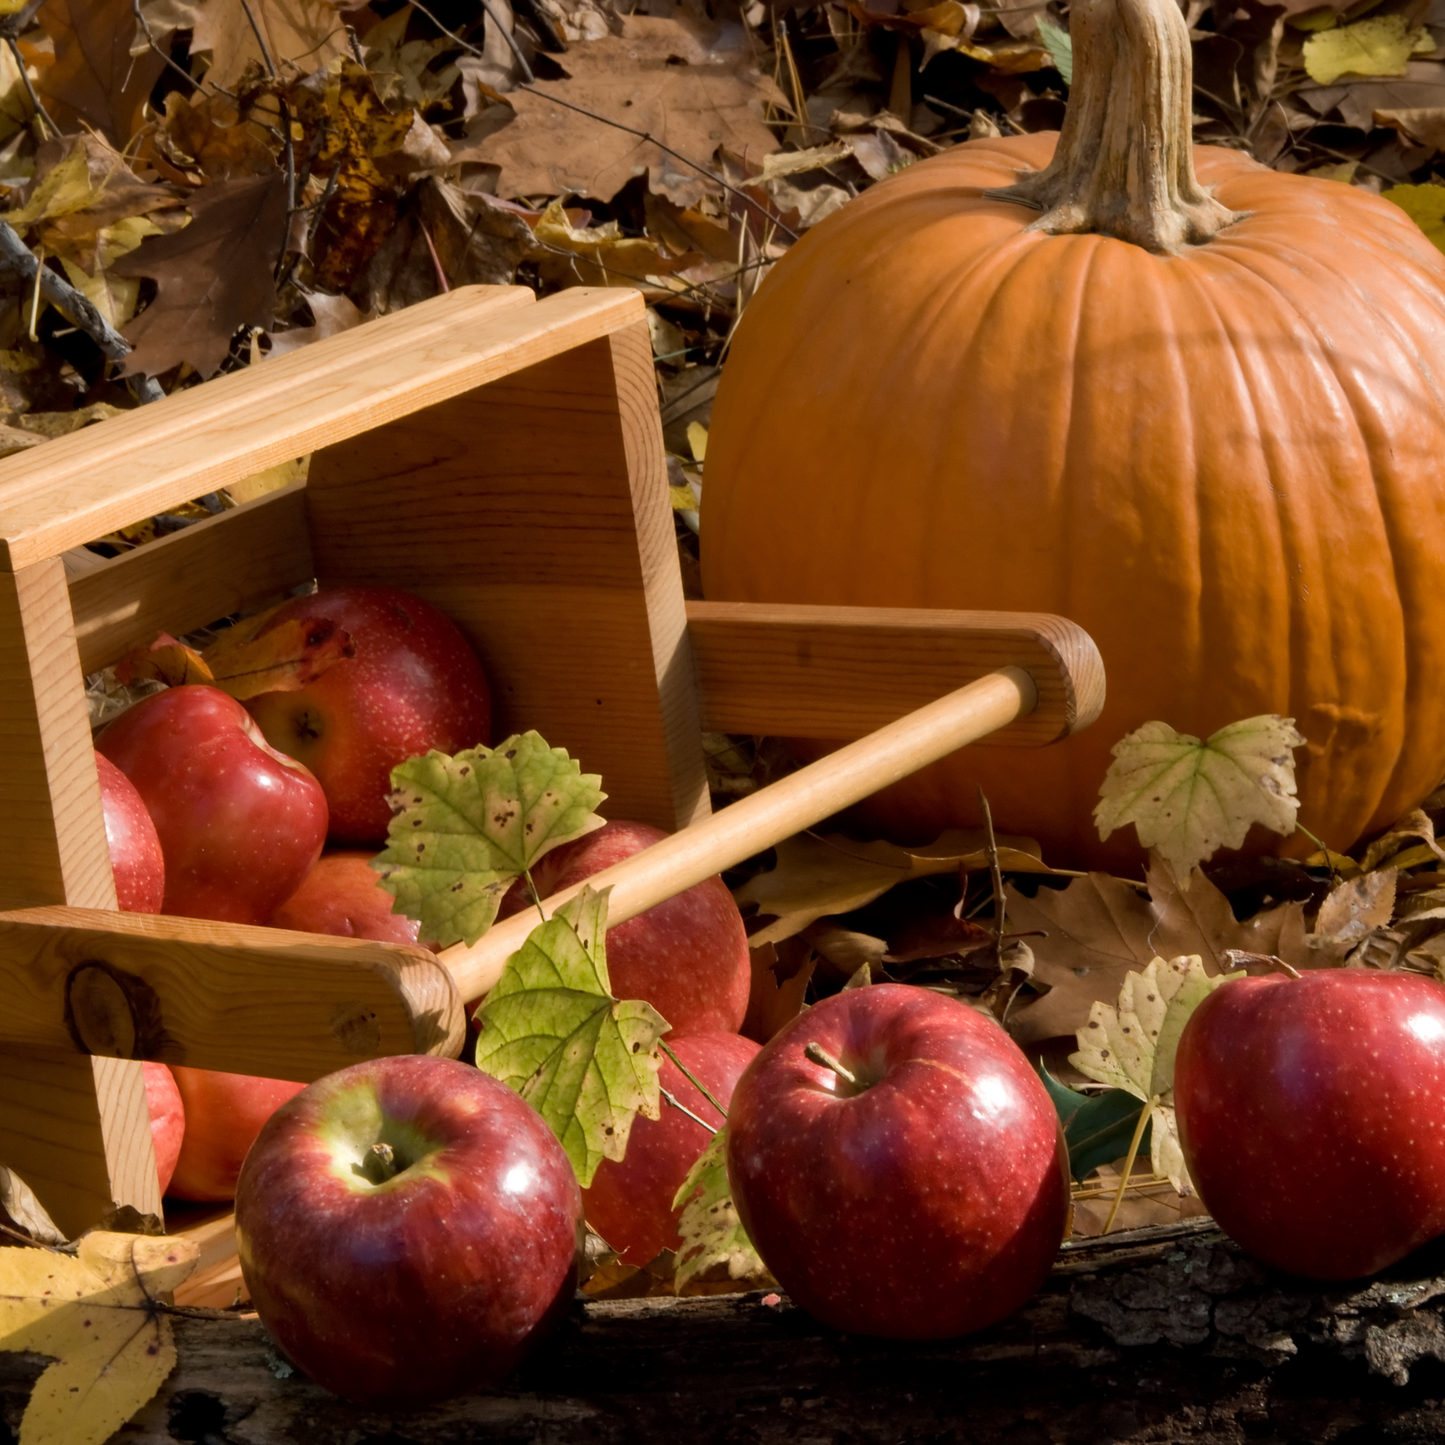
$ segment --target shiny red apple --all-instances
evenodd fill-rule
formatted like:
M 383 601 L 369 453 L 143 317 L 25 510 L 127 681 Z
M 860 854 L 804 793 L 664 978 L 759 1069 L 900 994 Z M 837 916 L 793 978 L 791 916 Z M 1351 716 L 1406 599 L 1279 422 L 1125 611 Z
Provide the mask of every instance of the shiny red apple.
M 575 1287 L 580 1195 L 568 1158 L 539 1115 L 506 1086 L 459 1062 L 425 1056 L 400 1056 L 359 1063 L 318 1081 L 277 1111 L 248 1155 L 237 1192 L 235 1216 L 242 1274 L 260 1319 L 289 1358 L 326 1389 L 366 1404 L 403 1407 L 497 1384 L 569 1305 Z
M 1051 1100 L 1021 1051 L 991 1019 L 950 997 L 905 985 L 878 985 L 843 992 L 819 1003 L 786 1025 L 762 1050 L 735 1086 L 728 1122 L 727 1172 L 740 1216 L 763 1261 L 797 1303 L 828 1325 L 854 1333 L 913 1339 L 947 1338 L 987 1326 L 1025 1303 L 1047 1276 L 1068 1227 L 1070 1198 L 1067 1152 Z
M 156 827 L 165 862 L 164 913 L 252 924 L 263 923 L 300 883 L 320 853 L 327 829 L 326 801 L 318 782 L 304 767 L 270 747 L 246 710 L 225 692 L 209 686 L 189 685 L 168 688 L 136 704 L 101 731 L 95 745 L 136 787 Z
M 296 891 L 271 915 L 270 927 L 405 944 L 417 944 L 420 923 L 392 910 L 396 900 L 380 886 L 377 873 L 370 867 L 370 853 L 340 851 L 322 856 L 304 878 Z
M 664 1250 L 681 1247 L 673 1205 L 675 1195 L 712 1136 L 709 1130 L 664 1100 L 658 1121 L 639 1116 L 634 1120 L 623 1160 L 603 1160 L 582 1197 L 587 1222 L 628 1263 L 643 1266 Z M 738 1078 L 759 1051 L 759 1044 L 735 1034 L 710 1033 L 669 1040 L 670 1046 L 687 1069 L 726 1110 Z M 675 1100 L 716 1130 L 725 1119 L 665 1054 L 659 1072 L 659 1083 Z
M 636 917 L 608 929 L 606 942 L 607 964 L 615 997 L 647 1000 L 672 1025 L 673 1037 L 706 1032 L 737 1032 L 745 1017 L 751 983 L 751 968 L 746 934 L 740 912 L 721 877 L 709 878 Z M 541 897 L 584 880 L 668 836 L 661 830 L 642 823 L 617 820 L 543 855 L 530 871 Z M 529 906 L 519 879 L 504 899 L 503 917 Z
M 100 787 L 107 843 L 114 877 L 118 907 L 124 911 L 155 914 L 161 911 L 165 888 L 165 866 L 159 836 L 141 795 L 121 770 L 98 750 L 95 755 Z
M 330 621 L 351 635 L 355 656 L 336 662 L 301 690 L 260 694 L 246 704 L 269 740 L 279 750 L 305 763 L 320 780 L 329 804 L 332 842 L 382 845 L 392 813 L 387 801 L 392 768 L 433 748 L 450 754 L 488 741 L 491 694 L 476 654 L 456 626 L 432 605 L 397 589 L 340 587 L 297 598 L 280 608 L 258 636 L 290 620 Z
M 146 1060 L 143 1065 L 147 1105 L 150 1118 L 153 1145 L 161 1193 L 165 1194 L 169 1188 L 182 1147 L 185 1130 L 185 1111 L 177 1083 L 165 1064 Z
M 1175 1101 L 1181 1142 L 1191 1178 L 1220 1227 L 1260 1260 L 1293 1273 L 1327 1281 L 1358 1278 L 1382 1269 L 1445 1231 L 1445 986 L 1418 974 L 1323 968 L 1296 978 L 1275 975 L 1235 980 L 1221 985 L 1196 1008 L 1180 1038 L 1175 1069 Z
M 234 1197 L 243 1160 L 267 1120 L 282 1105 L 306 1087 L 299 1082 L 228 1073 L 174 1065 L 171 1070 L 185 1110 L 186 1127 L 168 1192 L 177 1198 L 200 1201 L 227 1201 Z

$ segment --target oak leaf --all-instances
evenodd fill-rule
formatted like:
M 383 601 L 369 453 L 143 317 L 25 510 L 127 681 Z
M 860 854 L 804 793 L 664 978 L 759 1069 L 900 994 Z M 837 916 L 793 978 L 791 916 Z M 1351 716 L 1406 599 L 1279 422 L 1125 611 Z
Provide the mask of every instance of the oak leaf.
M 81 1237 L 74 1256 L 57 1251 L 23 1248 L 0 1248 L 0 1337 L 8 1350 L 29 1351 L 55 1358 L 35 1383 L 19 1432 L 19 1444 L 101 1445 L 152 1398 L 177 1362 L 170 1319 L 157 1306 L 161 1296 L 173 1290 L 194 1271 L 199 1248 L 188 1239 L 96 1232 Z
M 112 268 L 123 276 L 151 276 L 159 287 L 155 299 L 124 330 L 134 349 L 124 362 L 125 374 L 157 375 L 187 361 L 204 377 L 215 373 L 225 359 L 235 332 L 242 327 L 270 327 L 274 314 L 276 295 L 273 272 L 286 234 L 286 185 L 281 171 L 201 186 L 189 199 L 193 221 L 177 234 L 149 238 Z

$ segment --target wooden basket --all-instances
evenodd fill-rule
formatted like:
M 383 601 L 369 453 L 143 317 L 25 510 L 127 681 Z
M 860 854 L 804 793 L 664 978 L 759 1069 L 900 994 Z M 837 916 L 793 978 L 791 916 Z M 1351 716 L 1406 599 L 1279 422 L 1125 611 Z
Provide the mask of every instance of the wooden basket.
M 24 1177 L 68 1235 L 91 1225 L 114 1201 L 161 1212 L 139 1059 L 307 1081 L 366 1056 L 460 1048 L 464 999 L 486 991 L 524 918 L 440 959 L 419 949 L 191 920 L 116 913 L 83 679 L 162 630 L 180 634 L 307 581 L 390 585 L 418 593 L 452 617 L 476 647 L 494 683 L 498 734 L 533 727 L 604 777 L 609 814 L 680 830 L 667 857 L 626 870 L 612 903 L 618 919 L 796 831 L 944 752 L 996 730 L 999 741 L 1047 743 L 1092 720 L 1102 703 L 1102 669 L 1088 636 L 1061 618 L 683 603 L 644 307 L 634 292 L 575 289 L 538 303 L 526 288 L 466 288 L 0 461 L 0 1022 L 0 1160 Z M 865 739 L 710 819 L 700 729 Z M 108 561 L 72 552 L 87 541 L 310 452 L 309 479 Z

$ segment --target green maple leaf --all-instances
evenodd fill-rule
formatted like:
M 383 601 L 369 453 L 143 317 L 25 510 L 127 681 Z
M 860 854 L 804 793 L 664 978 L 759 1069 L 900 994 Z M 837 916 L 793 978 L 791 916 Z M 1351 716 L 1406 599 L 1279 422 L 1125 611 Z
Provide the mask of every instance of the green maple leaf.
M 612 995 L 605 957 L 607 893 L 585 889 L 529 935 L 476 1015 L 482 1026 L 476 1049 L 477 1067 L 515 1089 L 543 1116 L 566 1150 L 582 1187 L 588 1187 L 602 1158 L 622 1159 L 635 1115 L 659 1118 L 658 1042 L 670 1026 L 651 1005 L 639 1000 L 620 1001 Z
M 583 774 L 578 763 L 533 731 L 508 738 L 494 749 L 478 747 L 451 756 L 435 751 L 408 760 L 392 771 L 394 808 L 386 848 L 373 862 L 383 887 L 396 899 L 400 911 L 421 923 L 421 936 L 445 946 L 461 941 L 471 946 L 492 924 L 510 884 L 550 849 L 603 825 L 604 820 L 592 811 L 604 798 L 598 775 Z
M 1101 839 L 1130 822 L 1135 824 L 1141 846 L 1157 849 L 1184 888 L 1195 866 L 1222 847 L 1239 847 L 1254 822 L 1286 835 L 1294 832 L 1298 807 L 1292 750 L 1305 744 L 1292 719 L 1266 714 L 1229 725 L 1202 742 L 1161 722 L 1148 722 L 1113 746 L 1114 761 L 1105 778 L 1094 815 Z
M 674 1288 L 679 1294 L 690 1278 L 717 1265 L 726 1263 L 730 1279 L 764 1281 L 770 1277 L 742 1224 L 732 1197 L 726 1170 L 726 1125 L 717 1132 L 694 1164 L 672 1202 L 673 1211 L 681 1210 L 678 1229 L 682 1243 L 676 1255 Z

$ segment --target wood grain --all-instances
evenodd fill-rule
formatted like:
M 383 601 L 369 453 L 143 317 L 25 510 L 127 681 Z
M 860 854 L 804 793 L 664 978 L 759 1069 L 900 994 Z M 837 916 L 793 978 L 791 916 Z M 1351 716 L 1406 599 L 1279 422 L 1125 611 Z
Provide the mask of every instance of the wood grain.
M 179 636 L 311 580 L 314 570 L 305 519 L 304 482 L 243 505 L 110 560 L 94 557 L 97 565 L 71 576 L 70 593 L 81 668 L 87 674 L 114 662 L 132 648 L 149 643 L 162 631 Z
M 173 396 L 0 462 L 0 570 L 16 570 L 174 505 L 497 380 L 641 320 L 644 306 L 637 292 L 575 287 L 538 306 L 527 288 L 467 287 Z
M 532 727 L 604 778 L 613 814 L 675 829 L 706 813 L 707 796 L 647 337 L 640 321 L 314 455 L 305 499 L 320 585 L 363 582 L 401 587 L 425 597 L 454 620 L 476 648 L 494 684 L 495 738 Z
M 647 849 L 589 878 L 586 885 L 598 890 L 610 887 L 609 923 L 618 923 L 855 803 L 862 798 L 1028 713 L 1036 695 L 1028 673 L 1009 667 L 981 678 L 739 801 L 690 828 L 664 838 Z M 509 956 L 519 948 L 535 924 L 530 912 L 499 922 L 473 946 L 457 945 L 440 955 L 465 999 L 479 999 L 497 982 Z M 547 915 L 582 890 L 580 884 L 554 894 L 543 903 Z
M 1043 745 L 1091 724 L 1104 706 L 1104 670 L 1089 634 L 1065 619 L 1045 614 L 694 602 L 686 604 L 704 728 L 720 732 L 852 740 L 997 668 L 1012 666 L 1028 671 L 1038 692 L 1037 707 L 1026 716 L 977 741 L 981 745 Z
M 464 1040 L 465 1020 L 447 972 L 423 949 L 279 930 L 155 916 L 64 908 L 40 908 L 0 914 L 0 1047 L 67 1048 L 306 1082 L 364 1058 L 415 1052 L 457 1055 Z
M 0 577 L 0 815 L 0 898 L 6 907 L 68 903 L 96 909 L 114 909 L 115 897 L 63 560 L 57 557 Z M 141 1066 L 21 1046 L 0 1050 L 0 1159 L 19 1172 L 65 1231 L 77 1232 L 95 1222 L 114 1201 L 157 1213 L 160 1202 Z M 8 990 L 0 989 L 2 1018 L 14 1004 Z

